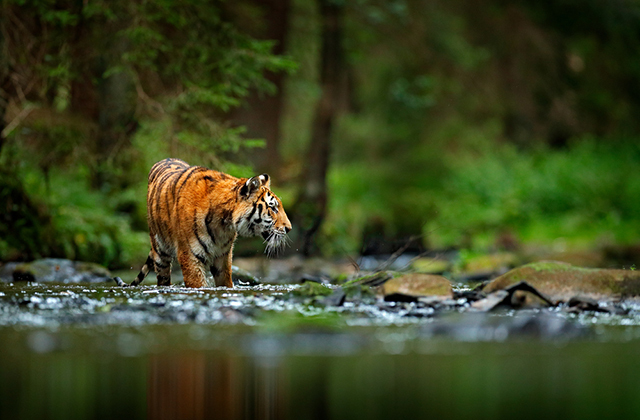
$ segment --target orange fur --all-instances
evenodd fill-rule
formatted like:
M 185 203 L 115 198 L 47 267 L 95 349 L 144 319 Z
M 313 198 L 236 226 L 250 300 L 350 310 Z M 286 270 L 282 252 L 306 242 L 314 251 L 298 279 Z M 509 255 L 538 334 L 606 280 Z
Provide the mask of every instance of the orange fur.
M 166 159 L 155 164 L 150 170 L 147 199 L 149 228 L 151 247 L 148 259 L 131 286 L 138 285 L 152 269 L 157 273 L 158 285 L 171 285 L 171 260 L 177 258 L 183 272 L 185 285 L 189 287 L 204 287 L 208 285 L 205 273 L 210 270 L 217 286 L 232 287 L 231 268 L 233 245 L 238 235 L 249 236 L 261 234 L 267 242 L 267 251 L 272 251 L 284 245 L 291 226 L 280 200 L 270 190 L 269 176 L 264 174 L 250 178 L 237 178 L 224 173 L 197 166 L 189 166 L 186 162 L 176 159 Z

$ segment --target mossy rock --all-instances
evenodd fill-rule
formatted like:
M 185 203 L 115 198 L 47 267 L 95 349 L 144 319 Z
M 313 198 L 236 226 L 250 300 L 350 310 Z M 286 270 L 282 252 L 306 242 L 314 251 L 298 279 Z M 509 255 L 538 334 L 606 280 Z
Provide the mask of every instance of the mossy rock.
M 488 293 L 504 289 L 520 281 L 525 281 L 542 293 L 554 300 L 568 300 L 575 296 L 585 296 L 597 299 L 607 298 L 640 296 L 640 272 L 636 271 L 615 269 L 597 269 L 576 267 L 566 263 L 554 261 L 542 261 L 529 264 L 516 268 L 497 278 L 484 287 L 483 292 Z
M 380 288 L 380 292 L 385 296 L 397 294 L 416 297 L 429 296 L 441 297 L 444 299 L 453 297 L 452 285 L 449 280 L 444 277 L 438 275 L 415 273 L 417 274 L 409 274 L 387 280 Z

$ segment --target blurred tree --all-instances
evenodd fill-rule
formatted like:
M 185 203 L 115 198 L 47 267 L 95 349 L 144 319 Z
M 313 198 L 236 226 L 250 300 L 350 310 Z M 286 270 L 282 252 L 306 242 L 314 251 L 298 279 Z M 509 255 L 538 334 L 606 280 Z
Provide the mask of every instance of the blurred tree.
M 274 91 L 267 95 L 253 90 L 244 102 L 244 105 L 234 109 L 230 116 L 233 123 L 247 127 L 246 135 L 252 138 L 260 138 L 265 140 L 265 149 L 258 148 L 250 151 L 250 159 L 257 172 L 269 172 L 274 179 L 279 179 L 281 168 L 281 158 L 279 149 L 284 96 L 283 87 L 285 76 L 284 72 L 267 72 L 265 76 L 274 86 Z M 285 52 L 289 26 L 290 0 L 254 0 L 244 5 L 251 5 L 256 11 L 253 17 L 246 18 L 240 24 L 240 28 L 258 39 L 264 40 L 273 43 L 273 53 L 282 56 Z
M 344 64 L 343 51 L 343 13 L 344 7 L 342 2 L 334 0 L 320 0 L 321 30 L 321 45 L 320 74 L 321 96 L 315 110 L 315 116 L 312 129 L 312 135 L 302 173 L 301 191 L 293 208 L 294 222 L 299 230 L 298 235 L 298 246 L 304 255 L 309 255 L 315 251 L 315 236 L 325 217 L 327 202 L 327 175 L 329 164 L 332 131 L 337 112 Z
M 7 95 L 5 94 L 9 76 L 7 55 L 6 52 L 6 45 L 3 27 L 0 27 L 0 154 L 2 151 L 2 146 L 4 145 L 6 133 L 5 134 L 6 123 L 5 118 L 8 101 Z

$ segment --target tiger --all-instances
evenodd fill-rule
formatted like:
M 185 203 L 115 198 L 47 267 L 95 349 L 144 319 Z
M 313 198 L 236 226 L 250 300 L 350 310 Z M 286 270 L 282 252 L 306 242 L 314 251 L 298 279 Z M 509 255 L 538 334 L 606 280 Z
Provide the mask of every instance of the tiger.
M 209 286 L 205 273 L 209 271 L 213 277 L 216 286 L 233 287 L 231 262 L 234 244 L 238 236 L 262 236 L 266 244 L 265 252 L 271 256 L 283 248 L 288 242 L 287 234 L 291 231 L 292 227 L 280 199 L 270 190 L 270 178 L 267 173 L 247 178 L 239 178 L 200 166 L 191 166 L 180 159 L 168 158 L 153 165 L 148 175 L 147 206 L 147 216 L 151 248 L 147 259 L 131 286 L 138 286 L 152 269 L 156 272 L 158 286 L 171 286 L 171 268 L 173 260 L 177 258 L 182 271 L 186 287 L 197 288 Z M 116 276 L 115 281 L 120 286 L 128 285 Z

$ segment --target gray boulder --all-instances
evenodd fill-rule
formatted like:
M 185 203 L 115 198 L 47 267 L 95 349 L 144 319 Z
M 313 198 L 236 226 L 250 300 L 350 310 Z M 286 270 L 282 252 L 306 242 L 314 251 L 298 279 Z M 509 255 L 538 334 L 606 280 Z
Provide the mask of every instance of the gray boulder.
M 73 261 L 64 259 L 47 258 L 25 263 L 11 263 L 2 267 L 1 273 L 4 280 L 11 271 L 11 281 L 16 282 L 24 281 L 31 282 L 54 283 L 95 283 L 108 282 L 112 281 L 111 274 L 106 268 L 98 264 L 94 263 Z

